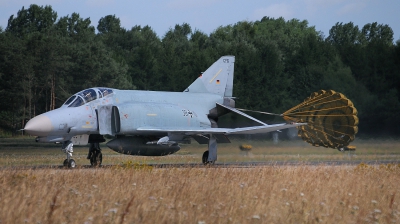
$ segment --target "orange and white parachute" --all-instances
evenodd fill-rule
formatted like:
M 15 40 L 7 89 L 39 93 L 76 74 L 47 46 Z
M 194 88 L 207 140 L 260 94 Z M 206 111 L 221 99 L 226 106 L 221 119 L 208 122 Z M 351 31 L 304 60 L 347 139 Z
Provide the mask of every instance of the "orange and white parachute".
M 342 94 L 331 90 L 327 91 L 322 90 L 312 93 L 311 96 L 304 100 L 304 102 L 290 109 L 282 114 L 284 119 L 291 122 L 307 123 L 307 125 L 297 127 L 299 137 L 314 146 L 320 146 L 339 149 L 347 146 L 355 139 L 355 135 L 358 131 L 358 126 L 359 120 L 357 116 L 357 111 L 352 102 Z

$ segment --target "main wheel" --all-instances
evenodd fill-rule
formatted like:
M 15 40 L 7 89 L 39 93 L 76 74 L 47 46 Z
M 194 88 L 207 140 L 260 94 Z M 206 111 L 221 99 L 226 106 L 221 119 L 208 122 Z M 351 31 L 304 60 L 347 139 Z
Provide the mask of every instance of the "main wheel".
M 102 155 L 101 151 L 96 151 L 98 150 L 94 151 L 91 157 L 90 158 L 90 162 L 92 166 L 100 166 L 102 162 Z
M 66 167 L 68 166 L 68 160 L 66 158 L 63 163 L 63 166 Z
M 202 161 L 204 165 L 208 164 L 209 162 L 208 161 L 209 151 L 208 150 L 204 152 L 202 157 Z
M 72 159 L 70 159 L 68 163 L 68 168 L 75 168 L 76 166 L 76 162 Z

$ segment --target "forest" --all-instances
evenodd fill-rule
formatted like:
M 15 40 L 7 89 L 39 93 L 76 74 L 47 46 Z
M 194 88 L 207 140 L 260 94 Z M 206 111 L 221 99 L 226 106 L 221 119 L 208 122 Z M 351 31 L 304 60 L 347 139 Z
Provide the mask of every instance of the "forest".
M 82 18 L 76 12 L 60 18 L 50 5 L 40 6 L 32 4 L 29 8 L 21 7 L 16 16 L 11 15 L 5 28 L 0 27 L 0 136 L 21 135 L 16 130 L 21 129 L 29 119 L 44 112 L 58 108 L 71 95 L 86 88 L 106 86 L 112 88 L 163 91 L 182 91 L 216 60 L 224 55 L 234 55 L 236 59 L 235 65 L 234 92 L 237 107 L 253 110 L 281 113 L 301 102 L 313 92 L 323 89 L 331 89 L 344 94 L 353 101 L 357 109 L 360 122 L 359 133 L 368 136 L 398 136 L 400 132 L 400 40 L 394 40 L 393 30 L 387 25 L 372 21 L 360 28 L 351 22 L 334 24 L 326 36 L 304 20 L 263 17 L 260 21 L 242 21 L 226 26 L 220 26 L 209 35 L 193 28 L 187 23 L 173 25 L 161 38 L 148 26 L 135 26 L 130 29 L 121 27 L 120 20 L 116 15 L 106 15 L 99 20 L 97 27 L 92 26 L 89 18 Z M 276 118 L 272 116 L 261 118 L 267 122 L 276 122 Z

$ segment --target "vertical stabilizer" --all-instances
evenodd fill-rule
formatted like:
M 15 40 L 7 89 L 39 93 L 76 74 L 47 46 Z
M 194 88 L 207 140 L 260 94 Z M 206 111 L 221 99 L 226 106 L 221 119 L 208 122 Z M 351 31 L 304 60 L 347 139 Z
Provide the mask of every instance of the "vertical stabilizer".
M 225 97 L 232 97 L 233 87 L 234 68 L 235 56 L 223 56 L 212 65 L 198 78 L 184 91 L 187 92 L 196 92 L 200 93 L 207 92 L 211 93 L 218 94 Z

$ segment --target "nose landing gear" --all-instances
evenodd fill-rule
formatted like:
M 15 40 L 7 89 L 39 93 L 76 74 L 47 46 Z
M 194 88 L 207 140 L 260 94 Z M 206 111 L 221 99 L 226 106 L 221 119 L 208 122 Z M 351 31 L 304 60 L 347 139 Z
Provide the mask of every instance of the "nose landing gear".
M 65 154 L 66 152 L 67 158 L 64 160 L 63 165 L 64 167 L 73 168 L 77 167 L 76 166 L 76 162 L 70 157 L 72 157 L 73 149 L 73 143 L 70 141 L 66 141 L 63 143 L 62 150 Z

